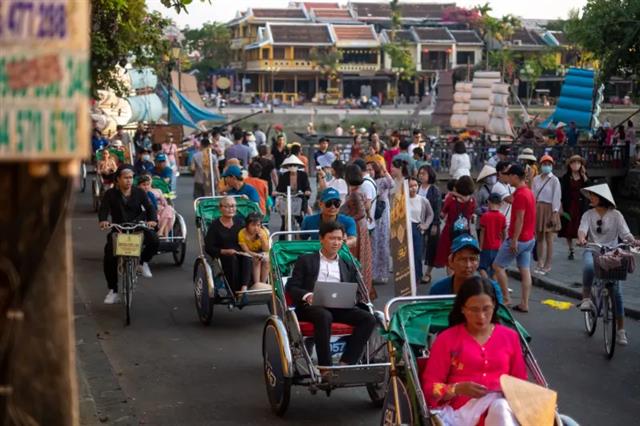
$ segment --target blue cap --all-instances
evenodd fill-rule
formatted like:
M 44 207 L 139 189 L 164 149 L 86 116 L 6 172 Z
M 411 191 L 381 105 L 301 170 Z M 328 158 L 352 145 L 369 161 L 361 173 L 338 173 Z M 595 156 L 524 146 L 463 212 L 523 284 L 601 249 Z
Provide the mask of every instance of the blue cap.
M 323 203 L 335 199 L 340 200 L 340 195 L 338 191 L 336 189 L 332 188 L 326 188 L 322 193 L 320 199 Z
M 242 177 L 242 171 L 240 167 L 236 165 L 229 165 L 222 175 L 222 177 L 230 177 L 230 176 L 238 178 Z
M 160 153 L 156 155 L 155 160 L 158 162 L 167 161 L 167 157 L 164 153 Z
M 453 240 L 451 247 L 451 253 L 453 254 L 465 248 L 473 248 L 476 252 L 480 252 L 480 248 L 477 239 L 468 234 L 464 234 L 457 237 Z

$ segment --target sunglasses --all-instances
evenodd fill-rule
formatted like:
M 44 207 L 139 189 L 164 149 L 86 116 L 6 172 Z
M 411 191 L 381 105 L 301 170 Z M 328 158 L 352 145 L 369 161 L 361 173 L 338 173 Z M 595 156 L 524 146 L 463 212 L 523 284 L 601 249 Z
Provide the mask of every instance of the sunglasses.
M 340 207 L 341 203 L 342 202 L 338 199 L 333 199 L 325 202 L 324 203 L 327 208 L 333 207 L 338 208 Z
M 603 222 L 601 219 L 596 222 L 597 226 L 596 231 L 599 235 L 600 234 L 602 233 L 602 226 Z

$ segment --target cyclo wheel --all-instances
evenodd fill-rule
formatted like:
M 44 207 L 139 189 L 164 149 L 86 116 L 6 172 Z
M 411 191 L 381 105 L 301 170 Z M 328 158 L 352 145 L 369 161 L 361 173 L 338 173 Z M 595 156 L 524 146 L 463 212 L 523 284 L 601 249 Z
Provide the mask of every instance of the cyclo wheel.
M 598 308 L 597 299 L 594 295 L 594 291 L 598 290 L 593 288 L 591 298 L 592 306 L 590 310 L 583 312 L 584 316 L 584 323 L 586 332 L 589 337 L 593 336 L 595 332 L 597 327 L 598 313 Z
M 292 380 L 290 377 L 285 377 L 286 361 L 282 353 L 282 348 L 283 342 L 275 322 L 269 320 L 265 326 L 263 333 L 263 364 L 265 384 L 269 402 L 273 413 L 280 417 L 284 416 L 289 404 L 290 400 Z
M 384 363 L 389 362 L 390 358 L 388 350 L 388 346 L 378 331 L 375 330 L 368 342 L 367 350 L 369 351 L 369 362 L 374 364 L 379 363 Z M 366 385 L 367 392 L 374 406 L 378 408 L 383 407 L 387 393 L 387 389 L 389 382 L 389 375 L 387 370 L 384 381 L 380 383 L 370 383 Z
M 182 227 L 182 222 L 177 216 L 172 231 L 173 237 L 183 237 L 182 241 L 178 244 L 172 254 L 174 261 L 175 266 L 181 266 L 185 260 L 186 252 L 186 241 L 184 238 L 184 233 Z
M 209 297 L 209 293 L 207 281 L 207 275 L 204 260 L 197 260 L 194 278 L 194 296 L 196 308 L 200 322 L 204 325 L 207 326 L 211 324 L 213 313 L 213 300 Z
M 603 329 L 605 350 L 608 360 L 612 358 L 615 352 L 616 336 L 615 302 L 613 296 L 613 283 L 608 283 L 606 288 L 603 292 L 602 308 L 603 324 Z

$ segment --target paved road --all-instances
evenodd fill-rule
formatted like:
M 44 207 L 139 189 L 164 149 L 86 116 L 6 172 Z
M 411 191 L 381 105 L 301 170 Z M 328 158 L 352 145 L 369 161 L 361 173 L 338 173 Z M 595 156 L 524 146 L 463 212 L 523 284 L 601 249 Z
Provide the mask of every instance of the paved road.
M 72 219 L 74 238 L 76 293 L 76 327 L 82 380 L 83 424 L 98 424 L 98 416 L 107 424 L 185 425 L 331 424 L 368 425 L 379 424 L 379 412 L 372 407 L 364 390 L 355 389 L 335 391 L 329 399 L 323 394 L 312 396 L 304 388 L 294 388 L 291 404 L 284 420 L 276 419 L 269 410 L 262 377 L 260 346 L 263 322 L 267 312 L 263 306 L 230 312 L 225 308 L 215 307 L 213 326 L 205 328 L 196 319 L 191 286 L 191 270 L 196 248 L 191 202 L 189 198 L 191 179 L 180 177 L 178 209 L 185 217 L 190 228 L 189 250 L 183 267 L 175 267 L 169 254 L 154 258 L 152 268 L 154 279 L 141 279 L 134 301 L 134 317 L 131 327 L 123 328 L 121 306 L 105 306 L 102 301 L 106 292 L 102 271 L 101 259 L 105 235 L 97 230 L 95 215 L 90 212 L 90 197 L 84 193 L 77 197 Z M 576 310 L 557 311 L 539 303 L 543 299 L 569 300 L 537 288 L 532 295 L 531 313 L 517 315 L 534 338 L 533 349 L 551 386 L 560 392 L 559 402 L 562 412 L 570 414 L 583 425 L 611 425 L 636 424 L 639 413 L 640 383 L 640 325 L 630 320 L 627 327 L 631 344 L 618 350 L 613 361 L 604 359 L 601 331 L 590 339 L 584 336 L 581 316 Z M 392 287 L 388 285 L 378 288 L 383 301 L 392 296 Z M 512 281 L 512 286 L 517 294 L 518 284 Z

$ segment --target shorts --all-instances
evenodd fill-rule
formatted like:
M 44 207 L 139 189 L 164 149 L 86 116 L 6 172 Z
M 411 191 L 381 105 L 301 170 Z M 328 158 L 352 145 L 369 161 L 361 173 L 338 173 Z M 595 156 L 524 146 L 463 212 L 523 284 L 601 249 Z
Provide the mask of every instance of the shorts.
M 535 245 L 535 239 L 523 242 L 517 242 L 517 253 L 513 254 L 510 249 L 510 239 L 506 239 L 501 246 L 494 261 L 494 264 L 502 268 L 507 268 L 516 259 L 518 268 L 530 268 L 531 262 L 532 252 Z
M 497 255 L 498 250 L 482 250 L 480 254 L 480 259 L 479 270 L 483 270 L 487 272 L 489 276 L 493 276 L 493 263 Z

